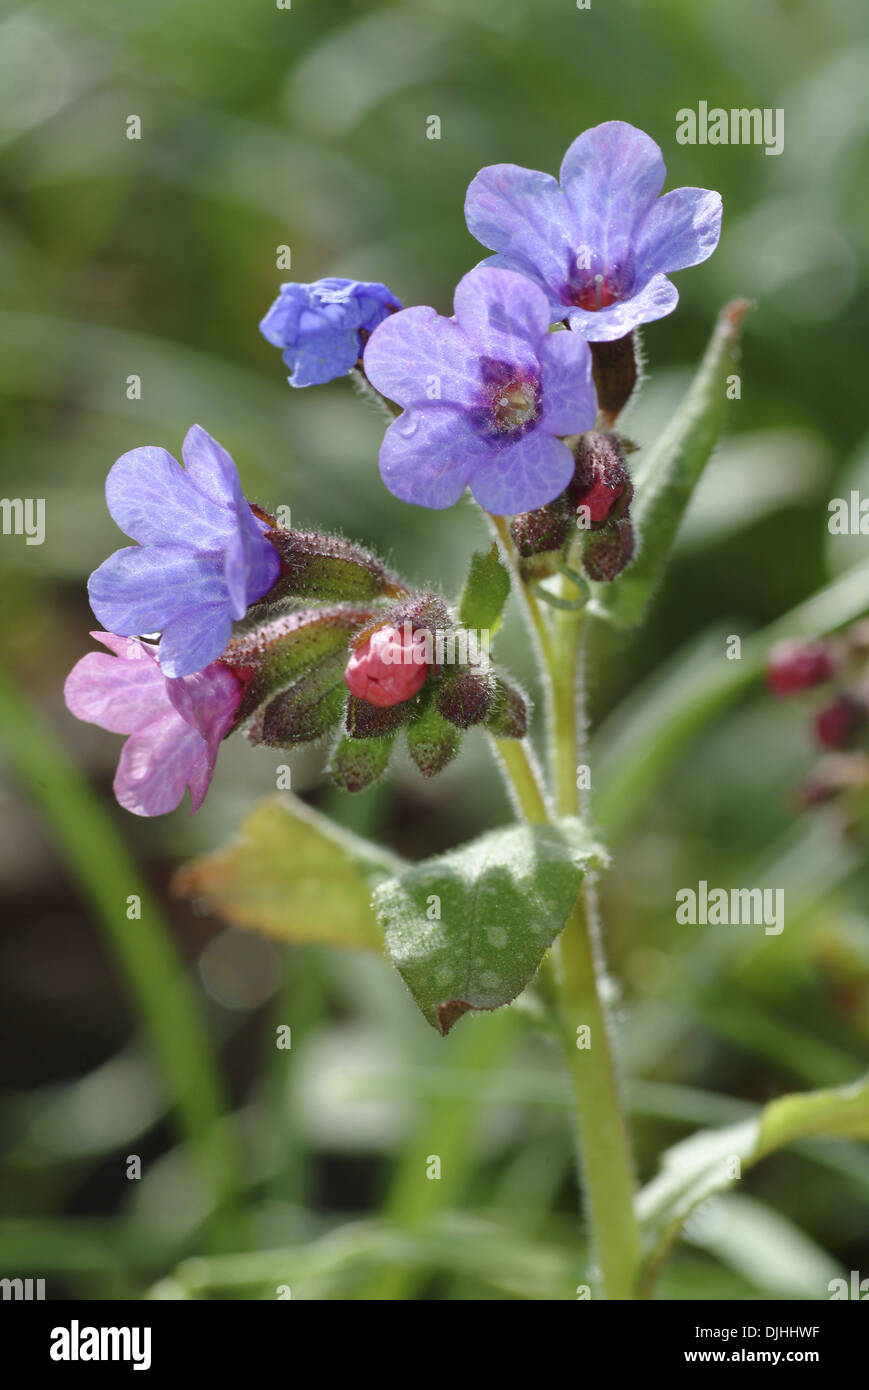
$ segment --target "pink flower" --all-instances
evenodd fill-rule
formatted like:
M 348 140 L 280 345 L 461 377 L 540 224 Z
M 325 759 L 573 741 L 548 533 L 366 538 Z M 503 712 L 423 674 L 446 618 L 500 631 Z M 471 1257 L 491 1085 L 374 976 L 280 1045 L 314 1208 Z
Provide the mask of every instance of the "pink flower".
M 123 746 L 113 786 L 118 803 L 130 812 L 145 816 L 162 815 L 178 807 L 188 786 L 194 812 L 201 806 L 213 775 L 219 743 L 231 726 L 244 688 L 243 682 L 219 661 L 190 676 L 168 679 L 158 666 L 154 648 L 136 639 L 98 631 L 91 634 L 115 655 L 92 651 L 75 664 L 63 689 L 67 706 L 75 716 L 112 732 L 130 735 Z
M 398 627 L 388 625 L 379 629 L 358 648 L 354 652 L 347 666 L 344 679 L 351 694 L 379 708 L 387 708 L 406 701 L 418 692 L 424 683 L 428 672 L 423 645 L 412 639 L 408 640 Z

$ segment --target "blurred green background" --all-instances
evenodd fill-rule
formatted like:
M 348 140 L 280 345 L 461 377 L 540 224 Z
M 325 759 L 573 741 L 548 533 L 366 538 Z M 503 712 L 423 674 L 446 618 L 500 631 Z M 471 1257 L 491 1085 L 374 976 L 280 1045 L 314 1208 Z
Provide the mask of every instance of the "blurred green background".
M 267 1298 L 284 1282 L 301 1298 L 571 1299 L 586 1271 L 560 1059 L 515 1010 L 465 1022 L 444 1042 L 428 1029 L 384 961 L 308 947 L 286 953 L 169 898 L 168 878 L 190 854 L 226 842 L 246 809 L 275 788 L 276 752 L 227 743 L 204 810 L 146 823 L 117 809 L 110 791 L 120 741 L 67 715 L 60 694 L 65 673 L 89 646 L 85 576 L 122 541 L 104 509 L 104 475 L 120 453 L 147 442 L 178 452 L 185 429 L 197 420 L 233 452 L 250 498 L 291 507 L 294 524 L 337 528 L 382 550 L 411 577 L 455 590 L 482 528 L 470 505 L 441 514 L 405 507 L 384 490 L 375 467 L 382 422 L 344 383 L 295 393 L 257 325 L 283 279 L 342 275 L 385 281 L 402 300 L 449 310 L 455 281 L 483 255 L 463 226 L 463 192 L 479 167 L 500 160 L 556 171 L 566 145 L 585 127 L 616 117 L 642 126 L 663 146 L 670 187 L 696 183 L 724 194 L 723 243 L 710 263 L 679 275 L 679 311 L 644 332 L 648 380 L 624 427 L 642 444 L 668 419 L 724 301 L 742 293 L 757 302 L 746 326 L 741 398 L 689 515 L 649 624 L 638 639 L 596 635 L 592 689 L 602 779 L 617 764 L 626 792 L 605 802 L 616 860 L 604 894 L 638 1170 L 648 1178 L 662 1149 L 699 1125 L 724 1123 L 780 1092 L 851 1081 L 866 1063 L 869 1023 L 866 857 L 829 816 L 797 816 L 791 791 L 813 760 L 805 708 L 774 705 L 754 683 L 661 757 L 660 776 L 632 781 L 633 749 L 657 744 L 662 716 L 687 729 L 692 685 L 729 680 L 723 637 L 761 630 L 865 555 L 866 540 L 827 535 L 827 501 L 869 481 L 865 378 L 869 241 L 869 26 L 865 0 L 594 1 L 587 12 L 564 0 L 425 0 L 382 4 L 254 0 L 49 0 L 0 6 L 0 372 L 4 496 L 46 498 L 45 545 L 0 537 L 3 751 L 0 1275 L 46 1276 L 51 1296 L 128 1297 L 145 1291 Z M 824 1298 L 833 1275 L 869 1266 L 869 1164 L 856 1145 L 814 1143 L 770 1160 L 690 1227 L 661 1285 L 665 1298 Z M 348 825 L 413 857 L 449 846 L 510 814 L 483 740 L 469 737 L 462 759 L 430 785 L 406 767 L 389 784 L 348 802 L 324 784 L 319 750 L 292 756 L 294 788 Z M 674 894 L 699 880 L 785 888 L 787 929 L 676 927 Z M 676 111 L 708 105 L 784 108 L 785 149 L 676 145 Z M 532 682 L 515 613 L 502 639 L 507 665 Z M 143 892 L 143 922 L 125 920 L 125 897 Z M 293 1027 L 292 1051 L 275 1050 L 276 1023 Z M 652 707 L 643 691 L 662 666 L 666 683 Z M 442 1180 L 425 1179 L 427 1155 L 442 1156 Z M 292 273 L 275 269 L 280 245 L 292 248 Z M 141 117 L 141 140 L 126 139 L 128 116 Z M 441 140 L 426 139 L 428 116 L 441 117 Z M 131 374 L 141 377 L 141 400 L 126 398 Z

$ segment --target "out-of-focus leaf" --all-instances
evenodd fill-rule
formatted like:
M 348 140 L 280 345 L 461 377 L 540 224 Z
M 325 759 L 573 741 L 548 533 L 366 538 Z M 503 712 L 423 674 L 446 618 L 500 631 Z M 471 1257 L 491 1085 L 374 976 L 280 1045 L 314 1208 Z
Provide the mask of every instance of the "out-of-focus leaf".
M 770 1297 L 816 1299 L 825 1295 L 830 1281 L 842 1274 L 841 1266 L 788 1219 L 763 1202 L 740 1194 L 728 1193 L 711 1198 L 696 1209 L 685 1225 L 684 1235 L 691 1243 L 708 1251 Z
M 716 1131 L 701 1131 L 665 1152 L 660 1173 L 640 1192 L 636 1206 L 642 1229 L 649 1283 L 654 1278 L 661 1260 L 691 1212 L 707 1198 L 730 1187 L 746 1169 L 770 1153 L 794 1141 L 815 1136 L 869 1139 L 869 1075 L 852 1085 L 781 1097 L 744 1122 Z
M 472 630 L 495 632 L 500 625 L 504 606 L 510 593 L 510 577 L 500 558 L 497 545 L 493 544 L 489 552 L 478 552 L 473 555 L 469 572 L 460 601 L 460 617 L 464 626 Z
M 543 956 L 566 921 L 587 867 L 600 861 L 600 853 L 579 821 L 569 817 L 556 825 L 520 825 L 494 831 L 452 851 L 412 867 L 380 884 L 374 894 L 375 911 L 385 930 L 388 951 L 427 1020 L 444 1035 L 467 1010 L 492 1010 L 512 1001 L 533 977 Z
M 337 946 L 380 949 L 381 939 L 370 903 L 372 885 L 402 867 L 398 859 L 346 831 L 289 794 L 261 802 L 243 821 L 238 839 L 223 850 L 196 859 L 175 873 L 173 891 L 200 901 L 234 926 L 256 930 L 291 944 L 314 942 Z
M 632 517 L 640 542 L 637 558 L 616 582 L 595 587 L 594 611 L 621 626 L 632 627 L 640 621 L 666 564 L 683 515 L 722 429 L 726 412 L 728 376 L 735 371 L 741 323 L 749 306 L 746 300 L 736 300 L 721 311 L 710 343 L 687 393 L 671 421 L 636 476 Z

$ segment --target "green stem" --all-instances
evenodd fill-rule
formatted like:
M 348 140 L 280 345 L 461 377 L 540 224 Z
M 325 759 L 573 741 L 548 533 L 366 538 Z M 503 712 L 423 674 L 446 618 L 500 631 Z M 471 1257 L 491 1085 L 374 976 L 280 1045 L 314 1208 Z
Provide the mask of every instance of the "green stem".
M 553 951 L 549 979 L 553 983 L 575 1106 L 580 1176 L 584 1177 L 591 1224 L 595 1237 L 603 1292 L 607 1299 L 624 1300 L 636 1298 L 641 1246 L 634 1208 L 635 1187 L 627 1128 L 621 1103 L 609 1021 L 601 987 L 605 974 L 593 881 L 587 877 L 562 934 Z M 543 649 L 550 694 L 550 768 L 557 815 L 577 815 L 582 810 L 577 784 L 577 766 L 582 760 L 583 713 L 581 707 L 580 644 L 583 627 L 583 610 L 555 609 L 552 636 Z M 533 761 L 525 744 L 500 740 L 495 744 L 524 816 L 531 822 L 548 818 L 545 799 Z

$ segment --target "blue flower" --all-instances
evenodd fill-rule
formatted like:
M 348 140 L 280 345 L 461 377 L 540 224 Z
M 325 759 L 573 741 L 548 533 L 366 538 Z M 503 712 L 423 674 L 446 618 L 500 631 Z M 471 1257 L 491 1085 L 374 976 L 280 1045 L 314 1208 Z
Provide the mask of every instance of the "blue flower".
M 498 253 L 483 264 L 512 269 L 530 277 L 548 296 L 553 322 L 566 319 L 570 327 L 592 342 L 620 339 L 639 324 L 660 319 L 675 309 L 679 294 L 666 275 L 706 260 L 718 245 L 722 211 L 721 195 L 709 190 L 685 187 L 659 197 L 667 173 L 661 150 L 650 137 L 627 123 L 612 121 L 583 132 L 570 146 L 561 165 L 560 182 L 550 175 L 506 163 L 483 168 L 469 186 L 464 210 L 470 232 L 485 246 Z
M 311 284 L 290 283 L 282 285 L 279 296 L 260 324 L 260 330 L 270 343 L 283 350 L 283 360 L 291 369 L 290 384 L 295 387 L 323 384 L 348 373 L 360 358 L 367 336 L 392 312 L 403 307 L 385 285 L 328 277 Z
M 595 421 L 596 403 L 589 346 L 580 336 L 564 331 L 550 332 L 549 306 L 545 294 L 529 279 L 511 271 L 482 267 L 468 273 L 455 290 L 455 317 L 444 318 L 428 307 L 411 307 L 390 317 L 375 330 L 365 350 L 364 367 L 371 384 L 405 409 L 385 433 L 380 453 L 380 472 L 389 490 L 402 500 L 438 510 L 455 504 L 467 485 L 480 505 L 495 514 L 516 514 L 537 509 L 557 497 L 570 483 L 575 465 L 571 449 L 559 438 L 588 430 Z
M 106 481 L 106 499 L 111 515 L 122 530 L 140 544 L 117 551 L 91 575 L 88 586 L 91 608 L 107 631 L 124 636 L 162 633 L 158 655 L 163 674 L 173 678 L 194 675 L 219 657 L 228 642 L 233 619 L 238 619 L 276 583 L 280 569 L 279 555 L 263 534 L 269 527 L 255 516 L 242 494 L 237 470 L 231 457 L 201 426 L 193 425 L 183 443 L 184 470 L 166 450 L 151 446 L 134 449 L 117 460 Z

